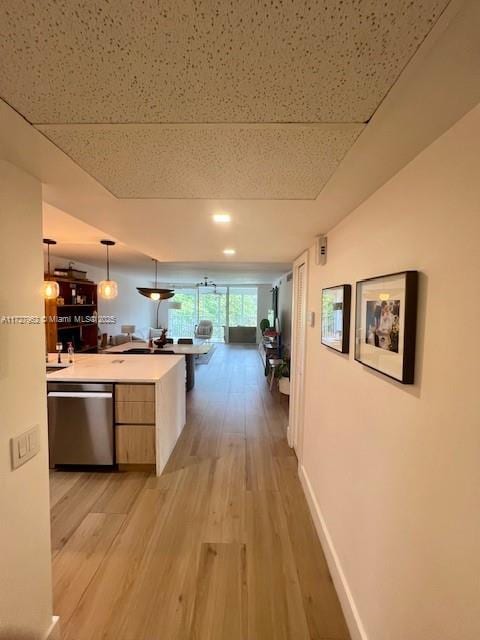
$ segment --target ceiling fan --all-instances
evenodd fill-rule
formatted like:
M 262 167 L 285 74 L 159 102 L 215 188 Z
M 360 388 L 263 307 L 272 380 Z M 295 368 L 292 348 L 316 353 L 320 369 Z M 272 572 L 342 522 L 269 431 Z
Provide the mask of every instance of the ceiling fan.
M 206 276 L 204 276 L 203 281 L 198 282 L 196 285 L 197 288 L 203 287 L 208 288 L 208 287 L 212 287 L 216 288 L 216 283 L 214 282 Z
M 196 283 L 196 288 L 202 289 L 209 288 L 213 288 L 216 295 L 217 291 L 217 286 L 215 282 L 214 282 L 206 276 L 204 276 L 203 281 Z

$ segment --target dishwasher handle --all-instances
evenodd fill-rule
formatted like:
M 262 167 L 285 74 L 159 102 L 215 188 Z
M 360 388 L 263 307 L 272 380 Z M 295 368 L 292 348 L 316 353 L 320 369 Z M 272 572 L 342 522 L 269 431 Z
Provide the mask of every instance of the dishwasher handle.
M 114 395 L 110 392 L 48 392 L 48 397 L 63 398 L 88 398 L 86 399 L 95 398 L 112 398 Z

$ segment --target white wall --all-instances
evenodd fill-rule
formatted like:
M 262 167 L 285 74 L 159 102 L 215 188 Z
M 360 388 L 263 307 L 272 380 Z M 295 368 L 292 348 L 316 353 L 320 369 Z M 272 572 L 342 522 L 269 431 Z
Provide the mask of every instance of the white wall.
M 262 338 L 262 334 L 259 326 L 262 319 L 268 318 L 268 312 L 272 307 L 272 285 L 268 285 L 258 285 L 257 294 L 257 343 L 261 343 L 260 342 Z
M 48 462 L 44 344 L 44 327 L 39 324 L 11 326 L 0 323 L 0 613 L 0 638 L 44 638 L 52 621 Z M 10 164 L 0 160 L 0 315 L 43 315 L 43 301 L 41 295 L 41 284 L 43 280 L 42 255 L 42 216 L 40 183 Z M 41 451 L 37 456 L 15 471 L 11 471 L 9 438 L 39 424 L 41 431 Z
M 168 326 L 168 310 L 169 308 L 168 303 L 173 299 L 168 299 L 170 300 L 162 301 L 158 310 L 158 327 L 167 328 Z M 155 311 L 151 326 L 155 328 L 157 327 L 157 303 L 154 306 Z M 158 287 L 161 288 L 172 288 L 172 284 L 160 283 L 159 282 Z
M 114 335 L 121 333 L 121 324 L 135 324 L 137 334 L 147 331 L 149 327 L 155 326 L 157 305 L 152 301 L 139 294 L 137 290 L 137 286 L 150 286 L 151 282 L 141 282 L 137 278 L 126 276 L 110 268 L 110 277 L 118 283 L 118 297 L 112 300 L 98 299 L 98 312 L 100 316 L 115 316 L 116 320 L 115 324 L 99 324 L 99 331 Z M 87 272 L 87 278 L 97 283 L 107 277 L 104 269 L 74 261 L 74 267 Z M 69 258 L 62 258 L 51 256 L 51 268 L 68 266 Z
M 365 631 L 363 636 L 352 629 L 352 637 L 373 640 L 478 640 L 480 634 L 480 343 L 479 339 L 480 289 L 480 107 L 475 108 L 328 234 L 328 259 L 326 267 L 315 266 L 312 248 L 309 276 L 309 307 L 319 319 L 321 287 L 357 281 L 363 278 L 408 269 L 420 270 L 416 385 L 403 386 L 365 368 L 353 360 L 354 319 L 351 326 L 350 355 L 342 356 L 321 345 L 319 322 L 307 332 L 306 398 L 303 455 L 303 467 L 323 521 L 338 563 L 333 575 L 340 569 Z
M 292 298 L 293 280 L 292 273 L 290 272 L 283 275 L 275 284 L 278 288 L 278 314 L 282 343 L 283 347 L 290 353 L 291 341 L 292 319 Z

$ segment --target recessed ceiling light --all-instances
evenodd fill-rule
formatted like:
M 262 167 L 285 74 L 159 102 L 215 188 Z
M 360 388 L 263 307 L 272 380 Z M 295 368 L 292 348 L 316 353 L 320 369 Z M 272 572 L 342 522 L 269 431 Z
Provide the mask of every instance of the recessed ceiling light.
M 218 224 L 226 224 L 230 222 L 231 222 L 231 215 L 228 213 L 217 213 L 212 216 L 214 222 Z
M 224 255 L 230 256 L 231 255 L 235 255 L 236 251 L 237 250 L 230 248 L 228 248 L 223 250 Z

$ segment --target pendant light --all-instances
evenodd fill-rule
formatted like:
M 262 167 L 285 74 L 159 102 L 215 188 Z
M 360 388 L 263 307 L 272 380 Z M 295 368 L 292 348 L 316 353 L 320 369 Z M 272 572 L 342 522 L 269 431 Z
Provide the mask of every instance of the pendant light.
M 118 286 L 116 282 L 110 279 L 109 266 L 109 247 L 115 245 L 115 242 L 110 240 L 100 240 L 102 245 L 106 246 L 107 270 L 107 279 L 102 281 L 98 285 L 98 294 L 101 298 L 106 299 L 113 299 L 117 297 L 118 291 Z
M 174 296 L 174 289 L 163 289 L 157 287 L 158 265 L 158 261 L 155 259 L 152 260 L 155 262 L 155 285 L 153 288 L 149 287 L 142 287 L 144 288 L 137 287 L 138 292 L 142 295 L 152 300 L 157 302 L 168 299 Z
M 55 280 L 51 279 L 50 260 L 50 246 L 58 244 L 54 240 L 50 239 L 43 239 L 43 243 L 47 245 L 47 279 L 43 283 L 43 296 L 45 300 L 51 300 L 56 299 L 59 295 L 59 284 Z

